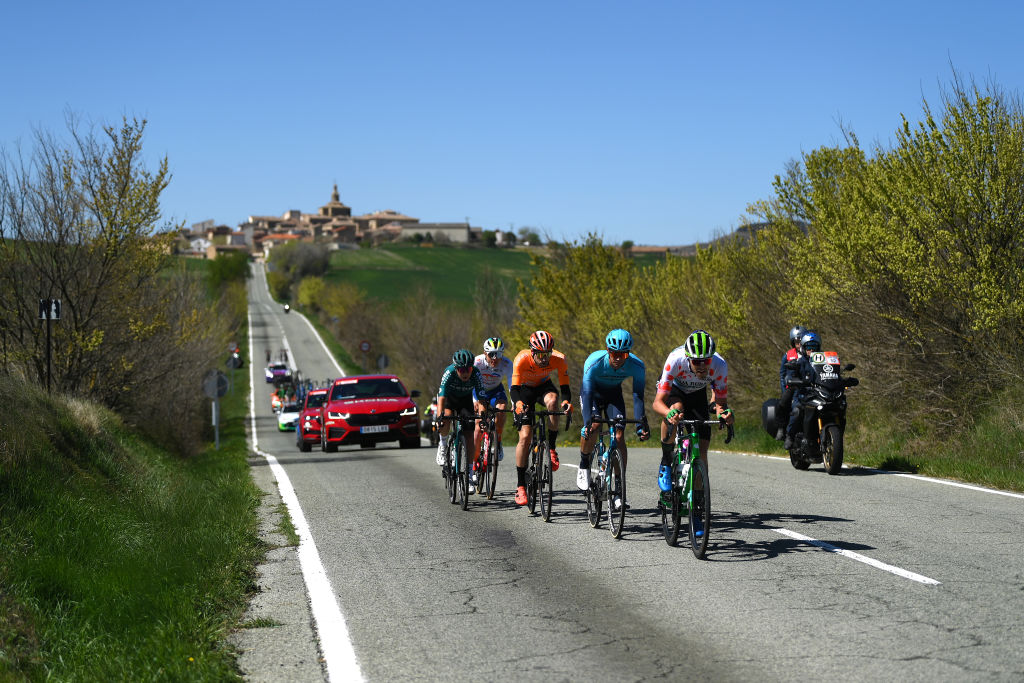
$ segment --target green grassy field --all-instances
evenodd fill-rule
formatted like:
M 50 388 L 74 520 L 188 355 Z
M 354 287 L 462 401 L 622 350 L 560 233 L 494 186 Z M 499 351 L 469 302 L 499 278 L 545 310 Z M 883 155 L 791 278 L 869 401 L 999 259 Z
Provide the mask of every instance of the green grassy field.
M 448 246 L 422 247 L 411 245 L 388 245 L 372 249 L 340 250 L 332 254 L 326 282 L 348 281 L 362 287 L 372 298 L 389 302 L 401 299 L 412 293 L 430 291 L 440 300 L 472 304 L 472 294 L 479 279 L 487 275 L 514 286 L 518 279 L 528 280 L 530 276 L 531 253 L 545 253 L 523 249 L 473 249 Z M 652 264 L 664 257 L 658 255 L 644 254 L 634 259 L 639 266 Z

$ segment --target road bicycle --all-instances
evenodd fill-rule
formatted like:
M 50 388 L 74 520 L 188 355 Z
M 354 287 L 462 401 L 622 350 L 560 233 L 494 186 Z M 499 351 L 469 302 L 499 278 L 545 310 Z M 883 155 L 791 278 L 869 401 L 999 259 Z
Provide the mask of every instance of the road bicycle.
M 624 429 L 626 424 L 642 424 L 637 420 L 628 420 L 623 417 L 613 419 L 592 419 L 590 424 L 599 424 L 598 439 L 591 457 L 591 467 L 588 487 L 585 492 L 588 520 L 593 528 L 598 528 L 600 524 L 602 504 L 607 501 L 608 517 L 611 533 L 614 538 L 620 538 L 623 530 L 626 506 L 626 491 L 625 464 L 620 453 L 615 433 L 616 429 Z M 605 431 L 602 425 L 609 425 L 609 444 L 605 445 Z
M 488 406 L 483 414 L 478 416 L 482 423 L 481 445 L 479 454 L 477 471 L 478 479 L 478 492 L 489 500 L 493 499 L 496 489 L 498 465 L 499 467 L 498 452 L 499 442 L 496 431 L 496 414 L 500 412 L 514 412 L 509 409 L 498 409 Z
M 546 522 L 550 521 L 553 498 L 553 475 L 547 436 L 547 415 L 566 415 L 565 430 L 568 430 L 571 420 L 571 409 L 563 411 L 538 410 L 533 413 L 532 424 L 532 437 L 526 474 L 526 485 L 528 508 L 531 514 L 535 513 L 539 498 L 542 518 Z
M 453 429 L 445 449 L 444 460 L 442 471 L 450 504 L 458 502 L 463 510 L 468 509 L 470 468 L 466 463 L 466 454 L 468 449 L 465 443 L 465 433 L 473 435 L 473 421 L 476 416 L 466 416 L 452 415 L 438 417 L 437 421 L 454 421 Z
M 666 542 L 675 547 L 678 538 L 683 514 L 688 516 L 688 535 L 693 553 L 699 560 L 704 558 L 710 533 L 711 511 L 710 484 L 707 468 L 700 457 L 698 426 L 709 425 L 728 426 L 728 432 L 724 443 L 729 443 L 734 435 L 733 426 L 725 423 L 724 417 L 717 420 L 681 420 L 676 427 L 675 447 L 671 489 L 667 492 L 660 492 L 659 503 Z

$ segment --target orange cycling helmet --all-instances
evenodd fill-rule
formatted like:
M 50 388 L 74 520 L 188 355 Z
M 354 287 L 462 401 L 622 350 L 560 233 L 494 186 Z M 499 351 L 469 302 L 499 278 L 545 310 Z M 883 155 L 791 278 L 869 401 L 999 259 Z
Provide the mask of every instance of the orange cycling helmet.
M 530 346 L 532 350 L 543 352 L 551 352 L 553 348 L 553 339 L 550 333 L 542 330 L 538 330 L 533 333 L 530 338 Z

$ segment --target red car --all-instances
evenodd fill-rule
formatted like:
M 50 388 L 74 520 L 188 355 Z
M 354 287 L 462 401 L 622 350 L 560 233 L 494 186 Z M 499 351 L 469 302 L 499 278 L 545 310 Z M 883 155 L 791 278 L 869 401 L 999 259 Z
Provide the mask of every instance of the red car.
M 410 393 L 395 375 L 364 375 L 338 378 L 331 387 L 328 401 L 322 409 L 324 418 L 321 434 L 321 443 L 324 451 L 333 452 L 341 445 L 359 445 L 365 448 L 374 447 L 377 443 L 397 441 L 402 448 L 420 447 L 418 409 L 412 398 L 421 394 L 416 389 Z
M 305 401 L 299 415 L 296 425 L 296 443 L 299 450 L 303 452 L 309 452 L 313 444 L 321 445 L 321 432 L 322 408 L 328 400 L 329 389 L 312 389 L 306 394 Z

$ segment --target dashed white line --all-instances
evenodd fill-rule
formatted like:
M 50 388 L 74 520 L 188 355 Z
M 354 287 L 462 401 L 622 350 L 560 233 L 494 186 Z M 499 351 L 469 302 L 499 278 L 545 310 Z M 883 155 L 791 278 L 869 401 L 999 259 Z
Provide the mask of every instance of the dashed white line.
M 874 559 L 827 543 L 783 528 L 772 528 L 775 532 L 788 537 L 805 542 L 820 548 L 869 565 L 902 577 L 927 585 L 940 585 L 939 581 L 924 576 L 901 568 L 886 564 Z

